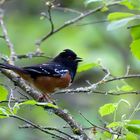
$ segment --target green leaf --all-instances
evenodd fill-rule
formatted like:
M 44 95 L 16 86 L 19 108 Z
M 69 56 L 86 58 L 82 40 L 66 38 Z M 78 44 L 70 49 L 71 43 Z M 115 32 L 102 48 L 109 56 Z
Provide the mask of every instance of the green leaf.
M 110 30 L 116 29 L 126 25 L 127 24 L 131 21 L 135 20 L 139 20 L 140 19 L 140 15 L 133 15 L 135 16 L 126 17 L 128 18 L 123 18 L 119 20 L 112 20 L 112 22 L 108 25 L 107 29 Z M 113 17 L 112 16 L 112 18 L 113 18 Z
M 140 135 L 140 120 L 133 120 L 129 121 L 126 125 L 126 127 L 129 131 L 134 133 Z
M 125 85 L 121 87 L 120 90 L 122 91 L 126 91 L 126 92 L 134 90 L 132 89 L 134 88 L 129 85 Z
M 130 21 L 134 19 L 134 17 L 128 17 L 130 18 L 126 18 L 119 20 L 111 22 L 107 27 L 107 30 L 113 30 L 121 27 L 124 26 Z
M 119 3 L 125 6 L 129 9 L 134 10 L 140 10 L 140 0 L 124 0 L 121 2 Z
M 5 107 L 0 107 L 0 118 L 5 118 L 9 117 L 9 112 L 8 113 L 7 109 L 10 110 L 7 108 L 6 110 Z M 5 116 L 4 117 L 4 115 L 5 115 Z
M 42 106 L 52 108 L 56 108 L 57 110 L 58 106 L 51 103 L 45 102 L 37 102 L 37 104 L 35 105 Z
M 18 105 L 34 105 L 38 103 L 34 100 L 29 100 L 24 102 L 23 102 Z
M 110 128 L 122 126 L 122 122 L 113 122 L 109 124 L 108 123 L 107 127 Z
M 131 44 L 130 46 L 132 54 L 138 59 L 140 59 L 140 39 L 136 40 L 134 40 Z
M 130 125 L 126 125 L 126 128 L 130 131 L 136 134 L 140 135 L 140 125 L 135 125 L 137 124 L 132 125 L 134 124 L 128 124 Z
M 0 85 L 0 101 L 3 101 L 7 99 L 8 91 L 5 87 Z
M 126 123 L 130 124 L 139 124 L 140 126 L 140 120 L 131 120 Z
M 109 21 L 119 20 L 122 19 L 134 16 L 135 15 L 131 13 L 119 12 L 113 12 L 115 13 L 110 13 L 107 18 Z
M 116 107 L 116 104 L 110 103 L 109 104 L 105 104 L 105 105 L 99 108 L 99 112 L 101 116 L 109 115 L 109 114 L 113 113 L 116 109 L 117 105 Z
M 132 26 L 130 29 L 132 38 L 134 39 L 132 40 L 136 40 L 140 39 L 140 25 L 135 25 L 137 26 Z
M 22 103 L 18 104 L 18 106 L 21 105 L 35 105 L 47 107 L 52 108 L 57 108 L 59 107 L 51 103 L 45 102 L 38 102 L 34 100 L 29 100 L 27 101 L 26 101 Z
M 140 44 L 140 31 L 139 33 L 140 29 L 140 25 L 135 25 L 137 26 L 133 26 L 129 29 L 131 29 L 131 35 L 133 39 L 133 41 L 130 45 L 131 51 L 134 56 L 138 59 L 140 59 L 140 46 L 139 48 Z
M 134 9 L 134 7 L 128 0 L 124 0 L 121 2 L 119 3 L 125 6 L 130 9 Z
M 138 140 L 137 136 L 133 133 L 130 132 L 126 134 L 126 140 Z
M 107 138 L 111 139 L 112 138 L 112 134 L 106 131 L 102 133 L 104 134 L 103 135 Z
M 98 66 L 100 66 L 96 63 L 86 63 L 88 64 L 84 64 L 79 66 L 77 71 L 80 72 L 86 71 Z

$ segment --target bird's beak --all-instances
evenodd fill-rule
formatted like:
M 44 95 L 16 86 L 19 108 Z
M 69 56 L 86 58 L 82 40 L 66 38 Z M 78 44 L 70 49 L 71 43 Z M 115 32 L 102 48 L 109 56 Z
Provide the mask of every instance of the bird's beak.
M 76 59 L 77 62 L 82 62 L 83 61 L 82 58 L 78 57 Z

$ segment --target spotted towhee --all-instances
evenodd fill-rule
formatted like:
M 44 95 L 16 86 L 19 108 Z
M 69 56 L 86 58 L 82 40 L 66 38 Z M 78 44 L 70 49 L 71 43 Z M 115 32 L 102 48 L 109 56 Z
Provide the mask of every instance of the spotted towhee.
M 69 86 L 73 81 L 77 70 L 78 64 L 78 63 L 82 61 L 82 59 L 78 57 L 77 56 L 72 50 L 66 49 L 55 57 L 54 59 L 49 62 L 42 64 L 26 67 L 21 67 L 15 66 L 8 64 L 1 64 L 0 62 L 0 68 L 8 69 L 13 71 L 19 75 L 25 80 L 32 84 L 33 85 L 38 89 L 44 93 L 42 94 L 47 96 L 47 95 L 52 93 L 59 89 L 65 88 Z

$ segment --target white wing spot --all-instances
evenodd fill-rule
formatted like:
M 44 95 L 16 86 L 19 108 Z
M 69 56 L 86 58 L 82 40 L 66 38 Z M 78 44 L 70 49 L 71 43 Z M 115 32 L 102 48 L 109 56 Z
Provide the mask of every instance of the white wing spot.
M 49 74 L 51 73 L 46 70 L 40 67 L 42 70 L 43 71 L 48 74 Z
M 42 73 L 40 71 L 33 69 L 29 69 L 30 70 L 38 73 Z

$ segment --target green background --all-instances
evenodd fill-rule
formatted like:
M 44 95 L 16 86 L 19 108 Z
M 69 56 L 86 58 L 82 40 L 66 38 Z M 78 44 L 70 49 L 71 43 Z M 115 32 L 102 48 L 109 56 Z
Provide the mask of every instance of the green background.
M 130 31 L 125 26 L 116 30 L 108 31 L 107 28 L 108 22 L 103 22 L 95 24 L 82 25 L 83 23 L 100 21 L 105 20 L 107 16 L 110 12 L 121 11 L 128 11 L 128 9 L 118 6 L 114 6 L 104 13 L 100 12 L 91 15 L 75 24 L 68 27 L 55 34 L 51 37 L 41 44 L 41 50 L 48 56 L 52 57 L 67 48 L 74 50 L 79 56 L 83 58 L 83 64 L 101 61 L 104 66 L 109 69 L 112 75 L 117 76 L 121 76 L 125 74 L 128 65 L 130 65 L 130 74 L 139 73 L 140 63 L 131 53 L 129 46 L 132 40 L 130 36 Z M 35 42 L 48 33 L 50 29 L 50 25 L 47 19 L 41 20 L 40 15 L 41 12 L 46 12 L 48 8 L 44 5 L 44 1 L 32 0 L 10 0 L 1 6 L 5 11 L 4 21 L 7 27 L 9 36 L 14 45 L 17 54 L 26 54 L 36 50 Z M 79 111 L 83 113 L 91 122 L 102 125 L 102 121 L 112 122 L 113 118 L 113 114 L 108 117 L 101 118 L 98 112 L 99 107 L 107 103 L 112 103 L 117 102 L 121 99 L 127 99 L 130 103 L 132 105 L 130 110 L 126 104 L 122 103 L 119 107 L 117 114 L 117 119 L 120 120 L 122 115 L 130 116 L 134 108 L 137 104 L 139 100 L 139 95 L 125 95 L 121 96 L 101 95 L 92 93 L 88 94 L 84 93 L 77 94 L 53 95 L 53 97 L 61 108 L 68 110 L 73 115 L 74 119 L 82 125 L 86 127 L 91 126 L 80 116 Z M 14 119 L 0 119 L 0 140 L 23 140 L 27 139 L 32 140 L 46 140 L 46 138 L 51 139 L 51 137 L 34 129 L 19 129 L 18 126 L 25 124 Z M 56 116 L 38 107 L 30 106 L 24 106 L 18 111 L 18 115 L 44 126 L 62 128 L 66 123 Z M 94 83 L 102 79 L 104 74 L 100 68 L 96 67 L 91 70 L 85 71 L 77 74 L 72 87 L 77 87 L 88 86 L 87 80 L 92 83 Z M 64 12 L 61 10 L 54 10 L 52 13 L 52 17 L 56 28 L 57 27 L 61 26 L 64 22 L 73 18 L 79 14 L 68 12 Z M 85 7 L 83 0 L 60 0 L 61 6 L 75 9 L 82 12 L 93 8 L 97 5 L 92 5 Z M 40 58 L 36 58 L 28 59 L 24 59 L 16 61 L 16 65 L 21 66 L 26 66 L 46 62 L 46 58 Z M 113 82 L 100 87 L 99 89 L 106 90 L 115 90 L 119 87 L 126 84 L 123 80 L 118 82 Z M 1 39 L 0 42 L 0 54 L 9 55 L 9 51 L 5 41 Z M 130 79 L 125 82 L 132 86 L 134 90 L 139 90 L 139 80 Z M 1 83 L 12 83 L 5 78 L 0 74 Z M 134 119 L 139 119 L 139 113 L 134 115 Z M 70 133 L 68 128 L 63 130 Z M 15 94 L 17 94 L 18 89 L 16 89 Z

